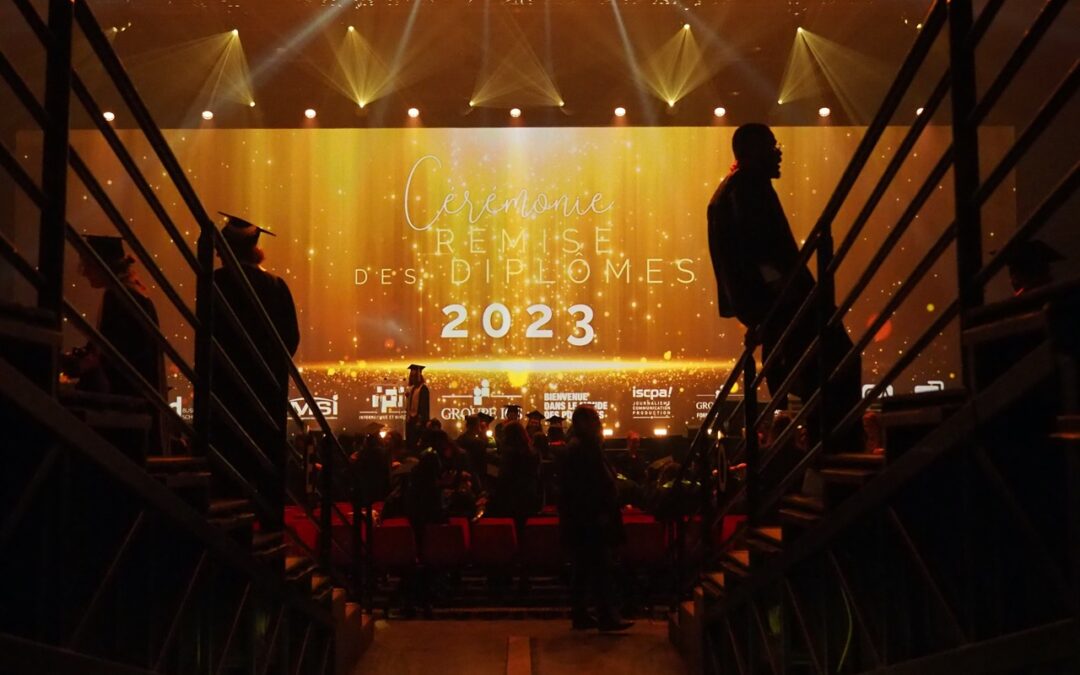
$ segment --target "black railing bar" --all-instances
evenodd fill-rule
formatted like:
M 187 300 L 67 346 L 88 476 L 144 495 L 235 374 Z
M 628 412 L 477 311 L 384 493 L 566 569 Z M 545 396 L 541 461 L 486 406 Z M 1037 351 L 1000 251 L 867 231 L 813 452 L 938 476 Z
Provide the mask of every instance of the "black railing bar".
M 328 671 L 330 656 L 332 649 L 334 646 L 334 641 L 328 638 L 326 639 L 320 666 L 317 672 L 321 675 L 325 675 Z
M 333 433 L 325 417 L 315 403 L 314 398 L 303 379 L 281 337 L 261 301 L 257 296 L 246 274 L 231 248 L 225 240 L 223 235 L 216 227 L 211 230 L 217 252 L 229 274 L 231 274 L 241 289 L 246 301 L 255 309 L 255 313 L 274 342 L 273 348 L 278 350 L 284 357 L 284 361 L 288 368 L 289 374 L 301 395 L 308 404 L 321 430 L 333 441 L 332 445 L 347 459 L 343 449 Z
M 169 422 L 177 422 L 185 426 L 187 431 L 194 435 L 194 430 L 189 427 L 180 415 L 169 405 L 162 392 L 153 387 L 135 368 L 98 330 L 93 327 L 69 301 L 65 300 L 62 309 L 66 319 L 73 323 L 77 331 L 83 334 L 97 347 L 104 350 L 110 362 L 117 367 L 129 382 L 141 390 L 143 397 L 159 411 L 168 415 Z
M 793 611 L 792 613 L 803 636 L 804 644 L 809 656 L 815 672 L 819 675 L 825 675 L 827 671 L 822 667 L 820 658 L 808 625 L 802 611 L 799 600 L 790 578 L 784 578 L 781 583 L 789 598 Z
M 167 656 L 175 639 L 183 617 L 186 612 L 193 593 L 201 580 L 207 561 L 207 550 L 203 549 L 198 560 L 185 590 L 175 611 L 155 661 L 154 670 L 161 673 Z
M 715 421 L 718 416 L 723 404 L 738 381 L 748 355 L 745 350 L 734 365 L 731 372 L 718 393 L 705 419 L 699 428 L 691 445 L 691 453 L 701 442 L 703 431 L 706 439 L 710 438 Z
M 852 409 L 832 430 L 834 434 L 847 428 L 859 419 L 872 402 L 878 398 L 885 387 L 892 383 L 910 364 L 938 335 L 951 320 L 955 319 L 959 311 L 959 300 L 954 300 L 919 338 L 915 343 L 880 380 Z M 766 511 L 781 499 L 797 474 L 806 468 L 809 464 L 821 451 L 828 439 L 822 439 L 808 452 L 784 478 L 779 481 L 778 486 L 763 501 L 763 511 Z
M 23 79 L 4 54 L 0 50 L 0 74 L 7 83 L 26 110 L 43 130 L 47 124 L 48 117 L 44 108 L 34 95 Z
M 119 232 L 133 252 L 157 283 L 159 287 L 182 317 L 194 329 L 198 329 L 198 322 L 193 312 L 177 292 L 145 247 L 125 221 L 118 209 L 74 148 L 69 148 L 69 163 L 84 184 L 107 218 Z
M 790 424 L 776 437 L 774 441 L 760 456 L 757 473 L 762 471 L 777 453 L 779 448 L 783 447 L 797 431 L 799 426 L 805 422 L 808 415 L 818 406 L 821 396 L 821 389 L 817 388 L 811 395 L 808 400 L 804 402 L 802 406 L 792 419 Z M 746 443 L 742 440 L 741 444 Z
M 880 667 L 882 662 L 877 643 L 879 636 L 867 619 L 866 613 L 861 603 L 855 593 L 833 549 L 826 549 L 826 556 L 839 582 L 843 593 L 847 598 L 856 622 L 861 630 L 864 644 L 867 648 L 872 661 L 875 668 Z
M 219 398 L 216 393 L 212 393 L 211 398 L 215 416 L 221 414 L 230 430 L 249 454 L 257 460 L 262 468 L 277 477 L 280 473 L 278 469 L 270 460 L 264 452 L 232 414 L 230 409 Z
M 838 247 L 828 268 L 829 273 L 834 273 L 856 242 L 861 233 L 902 167 L 938 108 L 948 93 L 951 81 L 950 71 L 946 71 L 923 107 L 923 112 L 918 116 L 900 144 L 867 201 Z
M 29 0 L 13 0 L 17 8 L 23 16 L 26 22 L 37 36 L 43 47 L 47 48 L 52 35 L 45 22 L 40 16 Z
M 86 2 L 76 2 L 74 8 L 75 19 L 83 31 L 84 35 L 141 129 L 177 190 L 180 197 L 190 211 L 201 231 L 215 228 L 162 132 L 156 123 Z
M 887 302 L 868 327 L 829 375 L 829 382 L 846 367 L 850 366 L 850 362 L 863 352 L 877 333 L 899 308 L 904 301 L 952 243 L 956 236 L 955 223 L 950 223 L 939 236 L 911 273 Z
M 297 593 L 263 569 L 237 543 L 206 522 L 205 518 L 163 485 L 151 477 L 140 467 L 48 394 L 35 385 L 17 369 L 0 356 L 0 396 L 25 412 L 27 419 L 41 424 L 58 441 L 78 454 L 91 460 L 139 499 L 206 544 L 229 565 L 245 572 L 262 587 L 282 593 L 290 605 L 330 625 L 328 613 L 308 598 Z
M 0 253 L 18 272 L 22 277 L 36 289 L 39 290 L 43 287 L 44 283 L 38 270 L 33 266 L 21 255 L 13 244 L 0 232 Z
M 218 318 L 219 310 L 224 310 L 220 313 L 229 322 L 231 329 L 239 335 L 253 360 L 267 381 L 273 382 L 277 379 L 251 336 L 241 323 L 234 310 L 218 286 L 214 283 L 213 287 L 215 304 L 215 322 Z
M 947 19 L 947 3 L 943 0 L 935 0 L 923 21 L 923 25 L 874 117 L 840 179 L 834 191 L 801 250 L 791 272 L 787 275 L 781 293 L 761 325 L 767 325 L 776 318 L 776 314 L 791 288 L 799 270 L 805 265 L 816 248 L 818 236 L 829 228 L 856 182 L 899 105 L 914 80 Z
M 262 667 L 258 671 L 258 675 L 267 675 L 271 663 L 272 657 L 275 651 L 281 626 L 285 619 L 285 611 L 286 607 L 282 604 L 277 613 L 274 623 L 274 627 L 270 634 L 270 638 L 262 655 L 264 659 Z M 253 661 L 258 664 L 258 655 Z
M 146 668 L 131 665 L 100 656 L 77 652 L 53 645 L 0 631 L 0 666 L 8 673 L 68 673 L 118 675 L 161 675 Z
M 217 667 L 212 670 L 215 675 L 219 675 L 224 672 L 225 665 L 228 661 L 228 656 L 232 645 L 251 591 L 251 583 L 246 583 L 228 632 L 217 663 Z
M 71 87 L 94 123 L 160 223 L 170 237 L 172 242 L 193 271 L 199 270 L 197 258 L 150 185 L 114 129 L 104 118 L 101 110 L 86 87 L 74 73 Z
M 828 321 L 828 327 L 842 325 L 842 319 L 860 298 L 863 292 L 880 271 L 884 262 L 891 254 L 927 202 L 941 183 L 953 162 L 953 146 L 949 146 L 935 165 L 882 243 L 876 249 L 870 260 Z
M 1071 170 L 1043 201 L 1024 224 L 1016 230 L 1006 243 L 986 264 L 973 279 L 973 283 L 984 284 L 1005 266 L 1019 244 L 1031 238 L 1049 219 L 1075 192 L 1080 185 L 1080 161 L 1074 163 Z
M 1051 26 L 1066 4 L 1065 0 L 1047 0 L 1034 21 L 1029 27 L 1009 58 L 999 71 L 996 77 L 972 112 L 969 124 L 979 126 L 1006 90 Z
M 310 640 L 311 629 L 312 627 L 310 621 L 305 627 L 299 648 L 299 652 L 294 670 L 292 671 L 292 675 L 300 675 L 304 672 L 303 667 L 308 645 Z
M 249 382 L 243 375 L 227 352 L 216 339 L 212 339 L 215 361 L 220 360 L 225 366 L 225 370 L 234 384 L 238 384 L 242 395 L 245 399 L 241 403 L 249 405 L 261 419 L 262 423 L 267 423 L 276 431 L 285 432 L 285 420 L 275 420 L 261 401 Z
M 140 510 L 125 535 L 103 576 L 98 581 L 94 591 L 67 643 L 68 648 L 77 649 L 89 621 L 97 611 L 106 591 L 111 585 L 121 562 L 124 558 L 143 525 L 146 511 Z
M 755 642 L 753 635 L 758 635 L 761 644 L 761 648 L 765 658 L 768 662 L 769 670 L 773 675 L 781 675 L 781 671 L 778 667 L 774 650 L 765 626 L 757 600 L 751 597 L 748 601 L 749 609 L 752 615 L 757 632 L 750 630 L 749 643 L 750 651 L 757 651 L 752 649 Z
M 244 495 L 256 508 L 256 514 L 273 515 L 273 510 L 263 496 L 231 462 L 214 446 L 208 442 L 206 456 L 208 461 L 225 474 L 226 478 L 243 491 Z
M 88 245 L 83 237 L 68 223 L 65 232 L 67 240 L 73 245 L 79 255 L 92 261 L 99 266 L 109 287 L 118 294 L 127 309 L 145 329 L 149 331 L 155 340 L 163 350 L 188 379 L 194 382 L 198 379 L 194 372 L 172 345 L 142 307 L 135 299 L 131 290 L 124 285 L 93 248 Z
M 988 0 L 982 11 L 973 23 L 970 38 L 971 49 L 977 46 L 986 32 L 992 24 L 994 19 L 1004 4 L 1005 0 Z
M 975 196 L 980 204 L 985 202 L 1039 138 L 1080 87 L 1080 59 L 1076 59 L 1065 77 L 1047 100 L 1043 104 L 1032 120 L 976 191 Z
M 878 508 L 904 487 L 924 468 L 971 436 L 971 429 L 982 419 L 990 419 L 1012 399 L 1005 394 L 1015 389 L 1017 384 L 1007 378 L 990 384 L 986 392 L 977 392 L 953 415 L 914 448 L 889 467 L 889 471 L 874 479 L 873 486 L 859 491 L 829 514 L 831 517 L 794 542 L 792 549 L 785 552 L 783 558 L 767 564 L 764 570 L 745 586 L 735 590 L 725 605 L 729 608 L 737 607 L 750 595 L 764 587 L 793 566 L 820 549 L 863 514 Z M 1012 366 L 1009 372 L 1027 378 L 1019 385 L 1022 389 L 1034 386 L 1041 374 L 1039 363 L 1048 364 L 1050 356 L 1049 348 L 1042 348 L 1028 355 Z M 960 302 L 954 301 L 949 311 L 956 312 Z M 930 328 L 929 334 L 941 330 L 939 326 Z M 815 452 L 821 447 L 820 443 L 814 448 Z
M 30 478 L 18 486 L 19 496 L 7 504 L 4 514 L 0 518 L 0 550 L 6 550 L 9 539 L 16 531 L 23 518 L 34 504 L 38 495 L 51 477 L 61 451 L 54 445 L 46 451 L 34 470 Z
M 41 189 L 19 163 L 4 144 L 0 142 L 0 163 L 27 197 L 40 209 L 45 205 L 45 196 Z
M 791 388 L 806 367 L 821 348 L 822 339 L 821 335 L 817 335 L 803 353 L 787 376 L 775 392 L 770 391 L 771 398 L 762 408 L 755 420 L 755 429 L 771 415 L 778 407 L 780 400 L 789 394 Z M 755 383 L 758 388 L 761 383 Z
M 1080 61 L 1076 61 L 1063 82 L 1051 96 L 976 192 L 975 197 L 979 205 L 983 205 L 1000 185 L 1027 151 L 1038 139 L 1048 126 L 1050 121 L 1065 104 L 1080 83 Z M 870 328 L 856 346 L 842 359 L 839 365 L 830 376 L 830 381 L 856 353 L 860 353 L 869 343 L 867 336 L 872 336 L 883 323 L 883 316 L 887 319 L 900 303 L 893 302 L 895 295 L 886 306 L 893 306 L 889 313 L 881 312 Z M 999 255 L 995 272 L 1004 265 L 1005 257 Z M 830 324 L 840 320 L 842 312 L 838 311 L 830 320 Z M 943 237 L 951 231 L 955 237 L 955 222 L 943 233 Z M 1058 189 L 1069 188 L 1069 177 L 1059 185 Z M 910 285 L 911 278 L 905 281 L 897 295 Z M 1059 206 L 1050 201 L 1049 205 L 1055 209 Z M 976 279 L 980 278 L 981 270 L 976 275 Z M 932 251 L 942 242 L 939 240 Z M 990 277 L 986 276 L 982 283 Z

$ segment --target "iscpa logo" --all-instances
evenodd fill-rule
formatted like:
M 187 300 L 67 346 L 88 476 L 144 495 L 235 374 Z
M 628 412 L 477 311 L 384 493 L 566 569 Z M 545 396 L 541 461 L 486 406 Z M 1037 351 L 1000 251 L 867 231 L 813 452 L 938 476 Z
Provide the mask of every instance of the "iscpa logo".
M 380 414 L 384 414 L 401 409 L 405 403 L 405 391 L 404 387 L 385 387 L 379 384 L 371 398 L 371 404 L 373 408 L 377 408 Z
M 633 398 L 638 399 L 652 400 L 666 398 L 671 398 L 673 391 L 673 387 L 663 388 L 646 388 L 632 387 L 632 394 Z
M 313 400 L 317 408 L 326 419 L 337 419 L 339 410 L 338 403 L 338 395 L 334 394 L 331 398 L 313 396 Z M 303 397 L 290 400 L 290 403 L 299 416 L 303 419 L 312 419 L 316 416 L 307 401 Z

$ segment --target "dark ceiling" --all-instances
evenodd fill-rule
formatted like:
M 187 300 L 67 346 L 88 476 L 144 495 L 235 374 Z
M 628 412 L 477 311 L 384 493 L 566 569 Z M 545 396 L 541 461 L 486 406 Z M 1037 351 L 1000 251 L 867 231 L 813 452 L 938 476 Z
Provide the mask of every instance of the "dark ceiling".
M 834 109 L 832 123 L 866 123 L 824 85 L 821 93 L 780 107 L 776 100 L 798 26 L 850 49 L 861 66 L 878 76 L 849 94 L 866 110 L 873 110 L 909 48 L 930 0 L 735 0 L 694 3 L 551 0 L 544 2 L 333 2 L 314 0 L 99 0 L 89 3 L 104 28 L 118 27 L 113 43 L 162 127 L 199 125 L 199 87 L 211 74 L 205 65 L 183 61 L 182 44 L 237 29 L 253 76 L 254 109 L 238 104 L 219 106 L 213 123 L 218 126 L 259 127 L 302 127 L 305 108 L 317 108 L 320 127 L 405 125 L 407 107 L 417 106 L 427 126 L 501 126 L 510 122 L 507 107 L 469 109 L 468 102 L 486 63 L 523 43 L 550 76 L 566 106 L 560 108 L 523 105 L 524 114 L 517 124 L 577 126 L 611 124 L 614 106 L 626 106 L 629 124 L 714 125 L 713 108 L 723 105 L 729 113 L 723 124 L 762 118 L 776 124 L 815 124 L 820 105 Z M 351 24 L 370 41 L 378 56 L 389 63 L 400 49 L 411 58 L 411 81 L 362 109 L 329 82 L 334 62 L 332 48 Z M 636 83 L 627 53 L 627 44 L 642 63 L 686 24 L 691 24 L 708 76 L 672 108 Z M 0 15 L 3 52 L 39 91 L 42 70 L 41 48 L 7 2 Z M 1041 2 L 1010 2 L 1000 31 L 988 35 L 980 58 L 988 69 L 1000 64 Z M 80 75 L 89 83 L 104 109 L 118 109 L 116 124 L 125 126 L 120 100 L 86 52 L 77 48 Z M 1077 52 L 1065 20 L 1033 61 L 1032 69 L 1061 62 L 1062 51 Z M 942 71 L 946 46 L 943 38 L 907 104 L 914 111 Z M 1067 10 L 1076 26 L 1077 3 Z M 842 82 L 845 63 L 834 64 Z M 33 2 L 44 13 L 45 0 Z

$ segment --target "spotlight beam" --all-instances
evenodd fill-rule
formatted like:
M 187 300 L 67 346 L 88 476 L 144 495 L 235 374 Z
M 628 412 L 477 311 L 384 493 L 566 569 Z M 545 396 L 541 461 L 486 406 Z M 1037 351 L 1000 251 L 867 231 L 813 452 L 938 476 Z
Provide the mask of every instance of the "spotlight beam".
M 640 107 L 647 125 L 656 125 L 656 116 L 646 97 L 646 86 L 634 47 L 629 36 L 616 0 L 609 0 L 615 22 L 622 44 L 626 61 L 631 72 L 640 101 Z

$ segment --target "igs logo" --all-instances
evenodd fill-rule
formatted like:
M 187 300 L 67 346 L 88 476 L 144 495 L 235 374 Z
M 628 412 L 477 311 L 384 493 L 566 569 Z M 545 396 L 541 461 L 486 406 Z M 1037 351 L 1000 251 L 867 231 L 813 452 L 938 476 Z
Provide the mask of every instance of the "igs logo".
M 326 419 L 337 419 L 338 415 L 338 395 L 334 394 L 331 398 L 321 397 L 313 397 L 314 402 L 319 410 Z M 290 400 L 290 403 L 299 416 L 303 419 L 312 419 L 316 416 L 307 401 L 303 397 Z
M 405 391 L 404 387 L 386 387 L 378 385 L 371 397 L 371 405 L 381 414 L 386 414 L 392 411 L 397 411 L 403 407 L 405 403 Z

